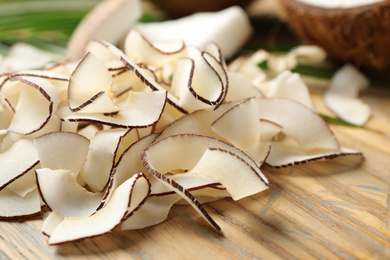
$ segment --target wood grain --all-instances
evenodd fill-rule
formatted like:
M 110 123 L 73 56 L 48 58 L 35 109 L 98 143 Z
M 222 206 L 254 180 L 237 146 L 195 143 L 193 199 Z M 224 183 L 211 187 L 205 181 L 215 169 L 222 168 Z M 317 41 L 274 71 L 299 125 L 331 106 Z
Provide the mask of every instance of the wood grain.
M 373 115 L 366 126 L 372 130 L 331 125 L 342 145 L 362 151 L 365 157 L 343 157 L 329 161 L 313 163 L 281 169 L 266 167 L 262 169 L 271 182 L 270 189 L 260 194 L 238 201 L 226 199 L 207 204 L 206 209 L 222 228 L 221 234 L 215 231 L 189 206 L 174 206 L 166 222 L 156 226 L 137 231 L 115 232 L 96 238 L 60 246 L 48 246 L 46 237 L 41 234 L 42 217 L 27 221 L 15 222 L 0 222 L 0 259 L 188 259 L 390 259 L 390 109 L 390 89 L 373 87 L 363 94 L 363 99 L 373 108 Z M 310 88 L 318 110 L 329 114 L 323 103 L 322 95 L 327 82 L 310 83 Z M 44 210 L 43 217 L 48 214 Z

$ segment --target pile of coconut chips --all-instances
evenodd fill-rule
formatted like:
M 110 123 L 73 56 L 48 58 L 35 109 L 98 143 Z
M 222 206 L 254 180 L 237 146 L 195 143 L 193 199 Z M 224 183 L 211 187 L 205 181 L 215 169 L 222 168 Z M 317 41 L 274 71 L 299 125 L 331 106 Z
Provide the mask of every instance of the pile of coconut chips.
M 316 160 L 322 160 L 344 155 L 357 155 L 361 153 L 340 146 L 335 136 L 326 123 L 316 112 L 306 85 L 299 75 L 290 72 L 300 59 L 320 61 L 326 57 L 321 49 L 311 46 L 301 46 L 282 56 L 275 56 L 263 50 L 238 58 L 227 65 L 218 46 L 212 42 L 203 49 L 177 41 L 151 42 L 134 28 L 127 35 L 123 50 L 104 40 L 90 40 L 82 59 L 57 63 L 38 70 L 20 70 L 0 75 L 0 202 L 0 219 L 5 220 L 18 220 L 39 216 L 44 205 L 51 212 L 44 221 L 42 232 L 49 237 L 48 244 L 53 245 L 76 241 L 105 234 L 114 230 L 140 229 L 160 223 L 167 219 L 172 206 L 176 204 L 190 204 L 216 231 L 221 229 L 201 204 L 227 197 L 237 200 L 262 192 L 270 185 L 261 166 L 285 167 Z M 264 71 L 257 65 L 266 60 L 270 71 Z

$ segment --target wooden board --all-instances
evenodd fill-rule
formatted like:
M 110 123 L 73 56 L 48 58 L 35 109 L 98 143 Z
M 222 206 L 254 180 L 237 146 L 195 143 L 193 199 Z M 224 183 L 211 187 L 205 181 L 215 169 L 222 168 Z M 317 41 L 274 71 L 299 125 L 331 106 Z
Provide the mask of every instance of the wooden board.
M 260 194 L 238 201 L 225 199 L 204 206 L 222 229 L 221 234 L 215 231 L 189 206 L 175 206 L 165 222 L 156 226 L 137 231 L 115 232 L 99 237 L 61 246 L 48 246 L 46 237 L 41 234 L 42 218 L 19 222 L 0 222 L 0 259 L 120 259 L 124 258 L 129 259 L 390 259 L 390 88 L 372 88 L 363 94 L 363 98 L 372 108 L 373 114 L 367 126 L 373 130 L 331 125 L 333 130 L 343 146 L 363 151 L 364 157 L 363 161 L 358 157 L 345 157 L 325 162 L 319 162 L 282 169 L 263 168 L 264 172 L 271 182 L 270 189 Z M 327 82 L 309 84 L 318 110 L 328 113 L 323 103 L 322 96 Z M 43 217 L 49 214 L 44 210 Z

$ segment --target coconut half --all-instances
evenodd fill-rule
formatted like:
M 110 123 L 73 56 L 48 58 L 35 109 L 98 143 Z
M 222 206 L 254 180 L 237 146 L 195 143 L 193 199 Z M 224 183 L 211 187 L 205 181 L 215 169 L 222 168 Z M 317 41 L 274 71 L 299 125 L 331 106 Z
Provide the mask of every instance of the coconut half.
M 287 20 L 290 27 L 303 41 L 320 46 L 326 50 L 331 58 L 344 62 L 348 61 L 359 67 L 364 67 L 376 70 L 383 70 L 390 67 L 390 38 L 389 29 L 390 17 L 388 14 L 390 6 L 390 2 L 385 0 L 358 0 L 352 1 L 334 0 L 330 1 L 310 0 L 282 0 L 281 3 L 285 10 L 287 15 Z

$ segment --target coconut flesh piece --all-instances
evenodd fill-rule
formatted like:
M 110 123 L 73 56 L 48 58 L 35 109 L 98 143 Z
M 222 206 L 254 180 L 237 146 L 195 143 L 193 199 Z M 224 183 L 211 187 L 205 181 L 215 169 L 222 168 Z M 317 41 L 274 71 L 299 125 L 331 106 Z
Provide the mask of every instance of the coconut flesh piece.
M 29 77 L 35 77 L 42 78 L 48 81 L 55 86 L 58 94 L 59 100 L 59 105 L 63 104 L 68 101 L 67 94 L 67 90 L 70 77 L 67 75 L 60 74 L 53 71 L 47 70 L 25 70 L 21 71 L 18 71 L 14 73 L 10 76 L 15 77 L 21 76 L 24 77 L 28 76 Z
M 45 126 L 55 112 L 57 108 L 59 101 L 58 95 L 55 87 L 49 82 L 43 78 L 31 77 L 14 77 L 16 78 L 10 78 L 11 83 L 13 81 L 20 84 L 18 101 L 15 107 L 15 113 L 9 126 L 8 131 L 14 132 L 20 134 L 30 134 L 40 130 Z
M 11 121 L 14 114 L 14 110 L 12 108 L 9 104 L 5 96 L 0 92 L 0 130 L 4 130 L 8 129 L 9 126 Z
M 261 97 L 265 95 L 260 91 L 260 89 L 255 87 L 255 86 L 250 80 L 240 73 L 228 71 L 229 85 L 229 89 L 227 93 L 225 101 L 227 102 L 243 100 L 252 97 Z
M 240 56 L 232 61 L 232 62 L 228 64 L 228 71 L 238 73 L 244 76 L 257 86 L 257 83 L 266 81 L 268 76 L 258 65 L 266 61 L 271 54 L 263 50 L 259 50 L 247 56 Z
M 232 102 L 228 103 L 224 103 L 217 108 L 219 109 L 214 109 L 212 106 L 206 109 L 198 110 L 192 113 L 186 115 L 173 122 L 169 125 L 160 133 L 159 138 L 160 139 L 170 135 L 181 134 L 195 134 L 208 136 L 218 138 L 222 138 L 217 134 L 211 130 L 211 124 L 225 112 L 229 109 L 235 105 L 235 103 Z
M 36 180 L 35 175 L 35 169 L 39 168 L 40 166 L 38 163 L 37 165 L 22 176 L 9 184 L 7 186 L 8 189 L 17 194 L 21 197 L 25 197 L 26 195 L 32 191 L 37 188 Z
M 175 20 L 156 23 L 138 23 L 133 27 L 138 30 L 148 39 L 152 42 L 175 40 L 184 40 L 186 45 L 194 45 L 203 50 L 209 42 L 214 42 L 220 47 L 225 58 L 229 58 L 233 56 L 241 46 L 245 43 L 252 33 L 252 28 L 247 15 L 241 7 L 234 6 L 218 12 L 203 13 L 199 13 Z M 232 39 L 231 35 L 236 35 Z
M 260 133 L 261 129 L 260 122 L 259 118 L 260 118 L 256 100 L 252 98 L 246 101 L 240 103 L 236 105 L 231 109 L 226 112 L 219 118 L 211 124 L 211 129 L 219 135 L 230 142 L 237 147 L 244 149 L 252 143 L 259 142 L 261 138 Z
M 265 84 L 268 86 L 267 89 L 261 88 L 265 94 L 269 97 L 282 97 L 291 99 L 297 101 L 313 110 L 316 110 L 313 103 L 308 89 L 306 85 L 298 73 L 292 73 L 289 71 L 284 71 L 278 75 L 274 80 L 273 78 L 272 83 Z
M 32 141 L 27 139 L 21 139 L 13 144 L 11 148 L 4 152 L 0 154 L 0 190 L 4 189 L 8 185 L 17 179 L 21 177 L 27 173 L 36 166 L 39 162 L 39 158 L 35 148 Z
M 158 181 L 157 182 L 152 180 L 152 191 L 148 199 L 142 207 L 129 218 L 121 224 L 121 230 L 130 230 L 143 228 L 158 224 L 167 219 L 172 206 L 179 203 L 183 200 L 181 196 L 174 192 L 170 188 Z M 213 188 L 219 184 L 212 179 L 199 175 L 178 174 L 169 177 L 185 189 L 190 191 L 198 199 L 202 199 L 205 201 L 211 201 L 230 196 L 230 195 L 225 189 Z
M 332 110 L 336 115 L 345 121 L 360 126 L 365 124 L 371 115 L 370 107 L 362 102 L 363 101 L 358 98 L 360 90 L 361 91 L 369 87 L 369 83 L 368 79 L 353 66 L 348 63 L 341 68 L 333 75 L 328 88 L 324 95 L 324 99 L 328 108 Z
M 113 95 L 111 91 L 111 87 L 113 84 L 113 80 L 109 72 L 103 63 L 93 53 L 87 53 L 72 74 L 69 82 L 68 93 L 68 98 L 69 108 L 74 112 L 79 111 L 83 113 L 111 113 L 118 112 L 119 108 L 112 102 Z
M 85 217 L 89 216 L 95 212 L 100 204 L 103 196 L 103 193 L 93 193 L 88 191 L 77 183 L 74 173 L 69 170 L 52 170 L 48 168 L 41 168 L 36 170 L 37 182 L 39 191 L 44 202 L 49 208 L 50 210 L 59 212 L 63 217 Z
M 368 5 L 378 3 L 384 1 L 382 0 L 332 0 L 324 2 L 323 1 L 309 0 L 295 0 L 306 4 L 326 8 L 352 8 L 354 7 Z
M 250 196 L 260 192 L 268 188 L 268 187 L 262 178 L 258 175 L 257 171 L 248 164 L 240 157 L 233 153 L 222 149 L 214 148 L 208 148 L 194 168 L 192 168 L 189 174 L 198 174 L 204 176 L 209 177 L 218 181 L 224 186 L 231 195 L 234 200 L 238 200 L 248 196 Z
M 87 217 L 66 217 L 55 227 L 51 226 L 52 231 L 49 240 L 50 245 L 60 244 L 68 242 L 72 242 L 105 234 L 114 230 L 118 226 L 141 205 L 144 203 L 150 192 L 148 180 L 141 174 L 134 176 L 126 181 L 116 189 L 113 192 L 112 196 L 105 206 L 92 215 Z
M 56 62 L 64 58 L 62 55 L 56 54 L 51 52 L 45 51 L 34 46 L 29 44 L 20 42 L 12 45 L 9 50 L 6 57 L 4 57 L 2 61 L 0 59 L 0 74 L 29 69 L 41 69 L 45 66 L 50 62 Z
M 174 74 L 172 81 L 172 87 L 171 91 L 180 99 L 178 105 L 187 111 L 191 112 L 197 110 L 206 108 L 210 106 L 216 106 L 222 102 L 225 94 L 224 92 L 227 91 L 220 78 L 210 66 L 208 69 L 195 64 L 194 60 L 187 58 L 183 58 L 178 61 L 177 69 Z M 205 77 L 209 80 L 204 81 Z
M 161 91 L 145 92 L 130 92 L 125 105 L 120 109 L 118 113 L 111 115 L 107 115 L 99 113 L 74 113 L 63 118 L 62 120 L 78 122 L 94 122 L 116 127 L 126 128 L 137 127 L 147 127 L 156 123 L 160 118 L 165 105 L 167 94 L 166 90 Z
M 267 66 L 273 73 L 277 75 L 283 71 L 290 70 L 297 66 L 301 62 L 312 64 L 317 64 L 325 60 L 327 56 L 326 52 L 321 48 L 317 46 L 313 45 L 304 45 L 293 48 L 284 55 L 269 55 L 267 59 Z
M 167 173 L 178 170 L 187 171 L 191 172 L 203 155 L 207 149 L 211 147 L 226 150 L 238 157 L 250 166 L 263 184 L 258 188 L 258 192 L 267 188 L 268 182 L 267 178 L 260 171 L 255 162 L 240 150 L 235 147 L 228 144 L 217 139 L 205 136 L 183 134 L 181 135 L 168 136 L 155 142 L 144 151 L 142 158 L 145 166 L 156 178 L 160 180 L 169 187 L 178 185 L 181 188 L 175 188 L 174 190 L 185 199 L 211 224 L 216 227 L 210 219 L 207 213 L 202 209 L 197 206 L 197 201 L 192 195 L 188 196 L 189 192 L 173 180 L 166 176 Z M 220 171 L 225 171 L 226 169 L 221 168 Z M 251 185 L 250 181 L 247 185 Z M 187 153 L 186 151 L 191 151 Z
M 257 162 L 262 162 L 262 159 L 269 153 L 269 145 L 271 145 L 271 149 L 266 162 L 273 166 L 280 166 L 299 162 L 298 157 L 302 162 L 314 158 L 321 158 L 322 155 L 337 154 L 341 154 L 339 145 L 336 138 L 324 120 L 312 110 L 305 106 L 293 100 L 281 98 L 253 98 L 241 103 L 240 103 L 225 113 L 212 124 L 212 130 L 247 153 L 251 158 Z M 230 130 L 235 128 L 235 124 L 238 119 L 241 123 L 238 125 L 243 125 L 250 126 L 258 131 L 240 131 L 245 133 L 235 134 Z M 277 139 L 272 139 L 281 133 L 287 140 L 294 141 L 281 144 L 281 141 Z M 253 107 L 257 107 L 257 112 L 253 111 Z M 262 136 L 261 132 L 264 136 L 264 140 Z M 302 115 L 298 117 L 295 115 Z
M 114 44 L 118 44 L 129 30 L 141 16 L 142 12 L 141 7 L 141 1 L 137 0 L 107 0 L 101 2 L 90 12 L 87 15 L 76 28 L 69 41 L 67 48 L 67 54 L 68 58 L 75 59 L 81 58 L 84 54 L 85 49 L 90 40 L 95 39 L 99 39 L 110 42 Z
M 141 34 L 138 30 L 132 29 L 127 36 L 125 42 L 124 51 L 127 56 L 133 61 L 138 62 L 154 67 L 158 67 L 169 64 L 170 61 L 175 60 L 185 55 L 185 45 L 182 40 L 161 42 L 152 43 Z
M 41 203 L 39 194 L 36 188 L 29 192 L 23 197 L 20 196 L 11 190 L 6 187 L 0 191 L 0 205 L 1 203 L 0 212 L 0 220 L 17 220 L 35 217 L 41 215 Z
M 59 212 L 53 211 L 48 216 L 44 221 L 43 225 L 42 226 L 42 230 L 41 230 L 43 234 L 50 237 L 50 236 L 58 225 L 63 221 L 65 217 L 60 214 Z
M 48 168 L 54 170 L 69 170 L 77 176 L 81 169 L 88 152 L 90 141 L 86 138 L 76 133 L 68 132 L 53 132 L 34 139 L 34 144 L 39 156 L 39 159 L 41 164 L 41 168 Z
M 109 50 L 105 40 L 92 39 L 87 45 L 86 47 L 85 54 L 90 53 L 94 54 L 106 67 L 106 68 L 110 70 L 122 68 L 124 64 L 120 61 L 119 57 Z
M 130 130 L 116 129 L 111 129 L 109 130 L 105 130 L 99 131 L 90 143 L 88 154 L 81 170 L 80 174 L 83 179 L 91 190 L 94 192 L 101 192 L 107 185 L 111 171 L 115 164 L 116 158 L 122 152 L 119 150 L 121 141 L 126 135 L 130 137 L 130 143 L 134 142 L 138 137 L 135 129 L 130 132 L 136 134 L 129 134 Z
M 156 80 L 156 79 L 146 72 L 134 62 L 127 57 L 122 51 L 115 46 L 111 44 L 106 42 L 105 45 L 106 43 L 107 48 L 111 51 L 124 63 L 126 67 L 134 72 L 134 73 L 138 78 L 140 80 L 150 89 L 154 91 L 158 90 L 161 91 L 166 91 Z M 179 106 L 179 102 L 178 98 L 173 95 L 169 92 L 167 92 L 167 101 L 169 102 L 176 108 L 180 111 L 184 113 L 188 112 Z

